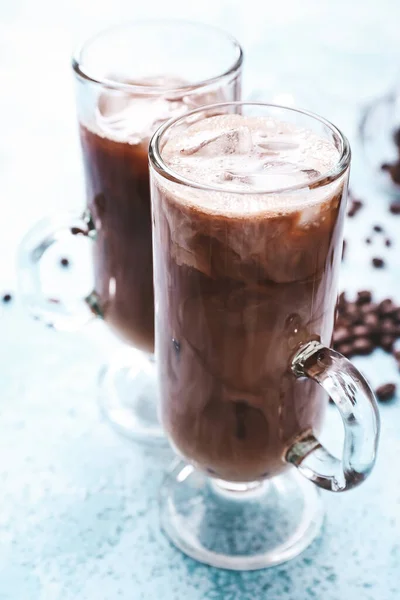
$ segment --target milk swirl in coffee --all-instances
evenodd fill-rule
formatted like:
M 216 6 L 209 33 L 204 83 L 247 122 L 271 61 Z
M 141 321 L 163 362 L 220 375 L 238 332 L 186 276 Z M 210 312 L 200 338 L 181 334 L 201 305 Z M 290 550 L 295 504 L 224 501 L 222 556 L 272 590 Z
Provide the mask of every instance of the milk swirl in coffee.
M 347 173 L 331 184 L 322 178 L 338 164 L 339 152 L 333 143 L 308 130 L 270 118 L 232 114 L 203 118 L 184 129 L 172 127 L 161 142 L 161 157 L 170 172 L 185 183 L 152 172 L 155 256 L 155 285 L 157 290 L 156 335 L 157 355 L 162 383 L 161 415 L 163 423 L 177 451 L 196 466 L 214 476 L 229 481 L 246 482 L 273 476 L 288 468 L 283 458 L 295 435 L 304 430 L 319 431 L 327 400 L 322 390 L 311 380 L 297 380 L 290 371 L 290 359 L 301 343 L 317 338 L 328 346 L 331 340 L 345 201 L 343 197 Z

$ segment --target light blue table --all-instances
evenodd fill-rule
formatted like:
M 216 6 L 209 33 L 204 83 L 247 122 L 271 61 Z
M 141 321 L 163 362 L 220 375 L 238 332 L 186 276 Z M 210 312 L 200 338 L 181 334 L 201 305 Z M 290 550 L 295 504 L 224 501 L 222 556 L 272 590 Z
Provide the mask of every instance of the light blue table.
M 400 400 L 382 407 L 382 440 L 377 467 L 369 480 L 358 490 L 339 496 L 324 494 L 327 515 L 321 535 L 304 554 L 290 564 L 263 571 L 240 574 L 209 568 L 184 557 L 163 536 L 158 527 L 157 492 L 171 457 L 170 451 L 150 452 L 119 438 L 101 421 L 96 408 L 96 378 L 99 367 L 117 343 L 97 324 L 76 335 L 58 335 L 27 318 L 17 302 L 0 307 L 0 600 L 279 600 L 397 600 L 400 596 Z M 351 291 L 372 285 L 380 298 L 390 294 L 400 302 L 400 217 L 390 218 L 386 208 L 387 200 L 375 190 L 359 155 L 354 133 L 360 104 L 385 88 L 394 76 L 399 59 L 400 5 L 394 1 L 353 3 L 285 0 L 269 11 L 254 0 L 245 3 L 211 0 L 192 5 L 176 0 L 142 7 L 125 1 L 86 1 L 14 0 L 0 5 L 0 112 L 2 119 L 0 142 L 1 211 L 0 260 L 0 289 L 13 291 L 15 284 L 14 252 L 21 233 L 43 213 L 82 204 L 82 183 L 74 120 L 73 95 L 68 61 L 71 44 L 88 27 L 93 29 L 126 16 L 178 15 L 224 25 L 241 39 L 248 54 L 245 94 L 258 87 L 269 95 L 278 90 L 308 98 L 309 105 L 333 119 L 348 132 L 354 147 L 353 187 L 369 204 L 347 227 L 348 255 L 342 274 L 342 286 Z M 400 382 L 393 360 L 379 351 L 373 357 L 356 360 L 375 386 L 389 380 Z M 394 248 L 367 247 L 361 242 L 378 220 L 396 240 Z M 333 445 L 340 439 L 340 422 L 331 407 L 324 436 Z M 369 269 L 370 257 L 378 252 L 390 260 L 391 269 L 380 271 Z

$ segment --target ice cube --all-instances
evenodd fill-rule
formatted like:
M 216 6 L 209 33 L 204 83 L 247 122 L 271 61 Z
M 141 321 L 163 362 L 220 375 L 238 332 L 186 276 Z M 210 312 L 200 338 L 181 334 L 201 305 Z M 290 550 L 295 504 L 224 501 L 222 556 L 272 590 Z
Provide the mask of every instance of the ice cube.
M 238 128 L 215 132 L 214 130 L 202 131 L 197 132 L 185 141 L 185 143 L 180 150 L 180 154 L 189 156 L 196 154 L 202 156 L 220 156 L 236 154 L 243 154 L 250 153 L 253 148 L 252 138 L 250 129 L 246 127 L 238 127 Z
M 262 141 L 257 144 L 258 147 L 269 152 L 276 153 L 287 151 L 294 150 L 299 148 L 299 144 L 295 143 L 296 142 L 282 141 L 271 140 L 269 141 Z
M 223 170 L 222 173 L 222 179 L 225 181 L 233 181 L 245 184 L 252 184 L 252 176 L 260 173 L 263 168 L 263 162 L 259 160 L 259 158 L 255 156 L 246 157 L 234 155 L 225 159 L 222 165 Z
M 136 96 L 132 94 L 128 95 L 123 93 L 112 93 L 106 92 L 99 99 L 96 114 L 97 125 L 104 134 L 115 139 L 125 140 L 132 144 L 138 144 L 149 138 L 159 125 L 173 116 L 177 116 L 185 111 L 184 104 L 175 99 L 169 99 L 163 96 Z
M 312 180 L 316 179 L 316 178 L 320 177 L 321 173 L 321 172 L 315 169 L 301 169 L 302 173 L 306 174 L 309 179 Z
M 321 217 L 321 206 L 318 202 L 317 204 L 307 206 L 299 212 L 299 216 L 297 222 L 297 226 L 304 229 L 310 226 L 318 223 Z

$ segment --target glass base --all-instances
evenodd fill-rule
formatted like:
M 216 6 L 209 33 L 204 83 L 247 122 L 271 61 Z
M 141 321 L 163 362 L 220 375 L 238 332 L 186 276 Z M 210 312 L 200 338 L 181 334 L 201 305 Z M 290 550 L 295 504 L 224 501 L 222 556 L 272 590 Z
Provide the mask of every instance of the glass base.
M 323 522 L 323 511 L 318 489 L 292 468 L 282 475 L 264 482 L 249 484 L 231 484 L 211 479 L 190 465 L 179 463 L 167 477 L 161 491 L 160 504 L 162 528 L 171 541 L 184 553 L 201 562 L 216 567 L 233 570 L 256 570 L 286 562 L 301 553 L 317 535 Z
M 133 349 L 126 349 L 121 353 L 116 355 L 110 363 L 103 367 L 99 376 L 99 403 L 101 412 L 105 418 L 117 432 L 132 440 L 147 444 L 167 444 L 167 440 L 160 425 L 157 414 L 157 386 L 154 359 Z

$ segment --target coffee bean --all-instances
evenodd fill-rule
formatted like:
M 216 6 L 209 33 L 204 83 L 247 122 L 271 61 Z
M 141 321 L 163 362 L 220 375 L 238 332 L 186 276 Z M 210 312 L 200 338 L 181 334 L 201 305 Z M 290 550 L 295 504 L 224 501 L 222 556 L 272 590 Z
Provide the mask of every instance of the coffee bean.
M 352 331 L 353 335 L 355 338 L 359 338 L 368 337 L 368 336 L 370 332 L 368 328 L 364 325 L 357 325 L 353 327 Z
M 353 336 L 350 330 L 346 328 L 342 327 L 335 330 L 333 334 L 333 341 L 335 345 L 339 345 L 347 342 L 351 340 Z
M 356 323 L 360 318 L 361 313 L 360 312 L 359 307 L 355 304 L 357 303 L 349 302 L 347 305 L 346 316 L 350 319 L 352 323 L 356 324 Z
M 394 214 L 395 215 L 399 215 L 400 213 L 400 203 L 398 202 L 392 202 L 389 207 L 390 213 Z
M 352 354 L 354 353 L 352 344 L 348 343 L 342 343 L 344 344 L 339 344 L 336 349 L 337 351 L 338 352 L 347 358 L 351 358 Z
M 385 245 L 386 247 L 390 247 L 392 246 L 392 242 L 388 237 L 385 241 Z
M 357 295 L 356 304 L 359 305 L 367 303 L 370 303 L 372 300 L 372 295 L 371 291 L 367 290 L 362 290 L 357 293 Z
M 62 267 L 68 267 L 70 263 L 68 258 L 63 257 L 63 258 L 60 259 L 60 263 Z
M 381 327 L 381 332 L 384 334 L 389 333 L 387 334 L 395 335 L 396 330 L 396 326 L 391 319 L 384 318 L 381 322 L 380 329 Z
M 337 304 L 338 311 L 341 312 L 347 305 L 347 301 L 344 292 L 343 292 L 339 295 L 338 299 Z
M 393 335 L 387 334 L 381 336 L 380 345 L 385 351 L 391 353 L 393 349 L 393 345 L 395 340 Z
M 369 245 L 370 243 L 371 245 L 371 238 L 366 238 L 365 241 L 365 243 Z
M 357 200 L 353 200 L 350 205 L 348 209 L 347 216 L 351 218 L 355 216 L 359 211 L 362 208 L 363 204 L 361 201 Z
M 392 383 L 388 383 L 380 386 L 375 390 L 375 393 L 377 397 L 381 402 L 384 401 L 392 400 L 396 392 L 396 385 Z
M 400 128 L 398 128 L 394 130 L 393 135 L 393 140 L 395 145 L 400 149 Z
M 373 344 L 369 338 L 357 338 L 353 343 L 353 350 L 354 354 L 362 355 L 366 355 L 371 354 L 374 348 Z
M 372 263 L 375 268 L 382 268 L 384 267 L 384 263 L 383 259 L 376 257 L 372 259 Z
M 339 315 L 336 320 L 335 325 L 335 329 L 344 328 L 348 329 L 351 325 L 351 324 L 350 320 L 343 316 L 341 316 Z
M 383 231 L 383 230 L 382 226 L 378 225 L 374 225 L 373 229 L 375 232 L 379 232 L 379 233 Z
M 400 361 L 400 350 L 393 350 L 392 353 L 396 360 Z
M 378 306 L 378 310 L 379 314 L 383 317 L 392 316 L 396 309 L 396 307 L 391 299 L 386 299 L 382 301 L 381 301 Z
M 3 303 L 9 303 L 12 299 L 12 295 L 9 293 L 7 293 L 3 295 L 2 300 Z
M 368 328 L 370 332 L 374 332 L 378 327 L 379 323 L 379 320 L 377 315 L 373 313 L 370 313 L 366 315 L 364 319 L 364 323 Z
M 375 314 L 377 311 L 377 304 L 372 302 L 371 303 L 367 303 L 363 305 L 360 306 L 360 311 L 362 315 L 373 314 Z
M 380 347 L 387 352 L 393 352 L 394 343 L 400 338 L 400 306 L 396 305 L 391 298 L 384 299 L 379 304 L 375 303 L 370 290 L 359 290 L 355 302 L 348 301 L 343 291 L 339 297 L 337 307 L 337 316 L 333 338 L 333 348 L 347 357 L 355 355 L 366 355 L 371 353 L 376 347 Z M 400 370 L 400 351 L 394 356 Z

